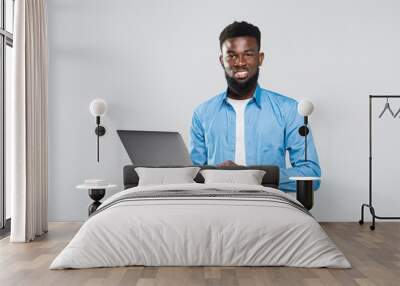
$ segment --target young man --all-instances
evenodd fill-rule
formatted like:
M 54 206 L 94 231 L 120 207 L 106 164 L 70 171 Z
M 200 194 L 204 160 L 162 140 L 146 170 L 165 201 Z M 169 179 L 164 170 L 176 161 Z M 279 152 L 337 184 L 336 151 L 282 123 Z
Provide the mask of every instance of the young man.
M 228 87 L 226 91 L 208 100 L 195 109 L 192 120 L 190 153 L 194 165 L 216 165 L 220 166 L 233 165 L 276 165 L 280 167 L 280 190 L 295 191 L 296 187 L 295 182 L 289 180 L 289 176 L 320 176 L 321 172 L 316 150 L 311 132 L 307 137 L 307 163 L 304 159 L 304 138 L 298 132 L 299 127 L 303 125 L 303 118 L 297 113 L 297 102 L 293 99 L 262 88 L 258 84 L 259 68 L 262 64 L 264 57 L 264 53 L 260 52 L 261 33 L 257 27 L 246 22 L 234 22 L 226 27 L 221 33 L 219 38 L 221 51 L 220 62 L 224 70 Z M 285 154 L 288 150 L 292 168 L 286 168 Z M 314 181 L 314 189 L 319 189 L 319 181 Z

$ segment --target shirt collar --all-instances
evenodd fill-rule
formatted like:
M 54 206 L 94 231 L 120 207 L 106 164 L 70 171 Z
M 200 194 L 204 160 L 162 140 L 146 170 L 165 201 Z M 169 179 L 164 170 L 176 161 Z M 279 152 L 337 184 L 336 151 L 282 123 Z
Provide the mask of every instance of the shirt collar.
M 261 88 L 258 83 L 257 85 L 253 95 L 254 100 L 258 107 L 261 108 Z M 222 95 L 222 103 L 227 103 L 228 88 Z

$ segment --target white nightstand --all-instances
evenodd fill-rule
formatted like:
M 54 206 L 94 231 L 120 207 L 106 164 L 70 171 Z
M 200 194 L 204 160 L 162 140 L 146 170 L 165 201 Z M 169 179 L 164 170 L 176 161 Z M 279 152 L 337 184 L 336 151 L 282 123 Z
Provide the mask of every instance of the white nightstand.
M 293 180 L 296 181 L 296 199 L 303 204 L 304 207 L 309 210 L 313 207 L 313 181 L 320 180 L 321 180 L 321 177 L 289 177 L 289 180 Z
M 100 200 L 104 197 L 106 190 L 106 189 L 110 189 L 115 188 L 118 186 L 114 184 L 109 184 L 102 180 L 85 180 L 85 183 L 76 186 L 77 189 L 81 189 L 88 190 L 89 197 L 95 201 L 88 207 L 88 211 L 89 217 L 101 204 Z M 95 183 L 91 183 L 88 181 L 96 181 Z

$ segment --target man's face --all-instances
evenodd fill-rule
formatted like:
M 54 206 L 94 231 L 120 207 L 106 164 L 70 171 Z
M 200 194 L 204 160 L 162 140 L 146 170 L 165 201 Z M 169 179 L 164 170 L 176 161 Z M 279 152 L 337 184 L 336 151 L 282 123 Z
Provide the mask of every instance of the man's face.
M 264 58 L 264 54 L 258 51 L 259 49 L 257 41 L 254 37 L 249 37 L 237 37 L 228 39 L 224 41 L 221 48 L 222 52 L 220 59 L 221 64 L 225 70 L 226 76 L 234 80 L 238 85 L 244 85 L 258 73 L 258 69 L 261 65 Z

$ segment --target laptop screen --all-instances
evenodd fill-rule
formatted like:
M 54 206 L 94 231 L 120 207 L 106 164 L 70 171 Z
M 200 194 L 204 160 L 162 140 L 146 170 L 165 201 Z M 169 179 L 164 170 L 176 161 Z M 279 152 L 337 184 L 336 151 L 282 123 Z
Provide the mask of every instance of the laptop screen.
M 150 131 L 120 130 L 116 130 L 133 164 L 143 166 L 162 166 L 171 165 L 184 166 L 193 165 L 189 155 L 188 150 L 181 136 L 178 132 Z

